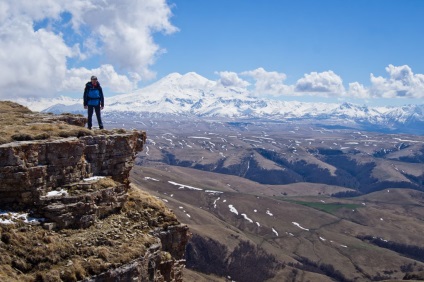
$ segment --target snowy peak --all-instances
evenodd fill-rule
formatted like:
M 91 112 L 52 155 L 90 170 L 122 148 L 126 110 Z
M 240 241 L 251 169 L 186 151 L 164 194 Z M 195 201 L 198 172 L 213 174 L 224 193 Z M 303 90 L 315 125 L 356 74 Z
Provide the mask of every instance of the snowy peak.
M 146 87 L 130 93 L 111 97 L 105 97 L 106 108 L 105 113 L 139 113 L 159 115 L 165 115 L 169 114 L 185 116 L 230 118 L 235 119 L 251 118 L 278 120 L 304 120 L 310 122 L 315 122 L 333 124 L 339 124 L 372 130 L 391 132 L 424 133 L 424 105 L 409 105 L 401 107 L 375 107 L 361 106 L 349 103 L 319 103 L 289 102 L 278 100 L 272 100 L 249 96 L 248 90 L 224 86 L 218 82 L 212 81 L 194 72 L 190 72 L 183 75 L 178 73 L 172 73 L 152 84 Z M 64 97 L 60 97 L 56 99 L 17 100 L 18 103 L 28 106 L 31 110 L 40 111 L 44 110 L 55 113 L 71 112 L 78 113 L 84 112 L 81 101 Z
M 216 83 L 194 72 L 190 72 L 183 75 L 176 73 L 172 73 L 166 76 L 160 80 L 148 87 L 159 87 L 164 88 L 162 87 L 176 88 L 185 89 L 202 88 L 213 87 Z

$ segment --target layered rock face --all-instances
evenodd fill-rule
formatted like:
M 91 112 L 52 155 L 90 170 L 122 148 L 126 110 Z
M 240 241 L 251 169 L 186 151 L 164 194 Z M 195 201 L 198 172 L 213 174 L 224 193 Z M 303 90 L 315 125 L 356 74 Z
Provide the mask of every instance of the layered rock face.
M 143 149 L 143 144 L 146 138 L 145 132 L 135 132 L 129 133 L 66 138 L 52 141 L 34 141 L 16 142 L 0 145 L 0 184 L 0 205 L 35 209 L 37 216 L 43 217 L 57 224 L 57 228 L 70 227 L 76 228 L 86 227 L 93 223 L 97 217 L 103 217 L 120 208 L 125 201 L 125 194 L 128 188 L 128 175 L 133 165 L 136 154 Z M 108 177 L 117 182 L 117 187 L 108 187 L 95 192 L 87 185 L 86 193 L 79 195 L 71 195 L 66 187 L 78 185 L 84 185 L 83 180 L 95 176 L 103 176 Z M 50 193 L 56 190 L 63 193 Z

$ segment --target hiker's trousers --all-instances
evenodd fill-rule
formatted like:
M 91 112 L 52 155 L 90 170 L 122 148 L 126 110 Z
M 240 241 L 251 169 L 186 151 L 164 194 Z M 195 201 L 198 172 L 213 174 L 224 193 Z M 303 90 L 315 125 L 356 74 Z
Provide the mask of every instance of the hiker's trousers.
M 101 112 L 100 105 L 98 106 L 88 106 L 88 124 L 87 124 L 89 129 L 93 128 L 92 127 L 92 121 L 93 111 L 95 111 L 99 127 L 101 130 L 103 127 L 103 125 L 101 117 Z

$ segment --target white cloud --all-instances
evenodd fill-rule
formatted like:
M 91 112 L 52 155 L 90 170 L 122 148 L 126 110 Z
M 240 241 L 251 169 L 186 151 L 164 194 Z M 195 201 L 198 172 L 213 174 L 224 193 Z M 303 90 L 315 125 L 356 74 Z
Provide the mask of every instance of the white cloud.
M 300 92 L 307 93 L 311 95 L 326 96 L 340 96 L 344 95 L 345 91 L 341 77 L 336 74 L 332 71 L 327 71 L 319 73 L 317 72 L 312 72 L 309 74 L 305 74 L 303 78 L 300 79 L 296 82 L 295 89 L 296 92 Z
M 62 91 L 80 91 L 82 92 L 85 85 L 89 80 L 89 78 L 93 75 L 97 76 L 99 81 L 103 88 L 107 87 L 114 92 L 121 93 L 126 92 L 130 92 L 136 88 L 136 83 L 137 79 L 130 80 L 127 76 L 118 74 L 112 65 L 103 65 L 98 68 L 90 70 L 85 68 L 74 68 L 67 71 L 66 79 L 63 82 L 60 89 Z
M 357 82 L 352 82 L 354 83 L 349 83 L 349 89 L 347 95 L 351 98 L 367 99 L 370 98 L 369 91 L 368 89 L 361 84 Z
M 13 96 L 51 96 L 62 90 L 76 89 L 76 82 L 86 81 L 93 72 L 104 77 L 103 84 L 117 90 L 132 89 L 139 80 L 152 78 L 155 74 L 149 69 L 158 56 L 165 51 L 153 41 L 152 34 L 158 32 L 168 34 L 178 30 L 168 21 L 172 15 L 166 0 L 123 0 L 119 1 L 107 0 L 31 0 L 2 0 L 0 4 L 0 70 L 2 77 L 0 84 L 0 98 Z M 101 57 L 88 63 L 94 66 L 92 70 L 82 68 L 84 61 L 95 56 Z M 71 59 L 76 60 L 72 64 L 73 68 L 68 71 L 68 64 Z M 102 61 L 102 67 L 94 64 L 98 61 Z M 82 78 L 81 73 L 88 73 L 88 77 Z
M 154 43 L 152 35 L 155 32 L 162 32 L 169 34 L 177 31 L 177 28 L 170 24 L 169 19 L 172 15 L 169 7 L 165 1 L 152 0 L 148 1 L 130 0 L 107 0 L 105 1 L 94 1 L 103 3 L 96 6 L 94 11 L 83 13 L 81 21 L 93 29 L 93 35 L 98 36 L 103 45 L 104 51 L 106 56 L 111 62 L 119 68 L 127 69 L 140 74 L 144 77 L 151 78 L 155 75 L 148 69 L 155 61 L 156 57 L 165 51 Z M 92 16 L 97 13 L 102 16 Z
M 218 79 L 218 84 L 219 84 L 225 87 L 233 87 L 244 88 L 249 87 L 250 83 L 242 79 L 234 72 L 222 71 L 224 72 L 217 72 L 217 73 L 220 77 L 219 81 Z
M 2 77 L 0 81 L 0 97 L 10 97 L 10 95 L 23 96 L 34 95 L 43 95 L 54 92 L 65 76 L 66 68 L 66 59 L 72 55 L 72 51 L 64 42 L 61 36 L 55 34 L 44 29 L 34 31 L 31 22 L 20 19 L 3 21 L 0 27 L 0 73 L 2 73 Z
M 387 73 L 389 74 L 389 78 L 384 78 L 380 76 L 376 77 L 372 74 L 370 76 L 371 83 L 370 92 L 371 96 L 375 97 L 392 98 L 398 97 L 415 98 L 424 98 L 424 74 L 414 74 L 409 66 L 405 65 L 401 66 L 397 66 L 389 65 L 386 69 Z
M 293 93 L 293 87 L 284 84 L 284 80 L 286 79 L 286 75 L 283 73 L 273 72 L 269 72 L 262 68 L 259 68 L 254 70 L 242 72 L 241 75 L 252 77 L 255 81 L 255 88 L 252 94 L 259 95 L 273 95 L 277 96 L 282 95 L 289 95 Z
M 250 71 L 241 72 L 240 75 L 245 76 L 249 76 L 255 80 L 254 88 L 251 94 L 260 95 L 289 96 L 298 96 L 307 95 L 319 97 L 330 97 L 342 99 L 357 99 L 368 100 L 374 98 L 424 98 L 424 74 L 414 74 L 409 66 L 396 66 L 390 65 L 385 69 L 389 75 L 388 79 L 380 76 L 376 78 L 372 73 L 370 76 L 370 86 L 365 86 L 358 82 L 350 82 L 347 89 L 344 87 L 342 78 L 331 70 L 323 72 L 313 72 L 306 74 L 293 85 L 288 85 L 284 84 L 286 77 L 285 73 L 272 72 L 268 72 L 264 69 L 260 68 Z M 230 72 L 222 72 L 219 82 L 224 85 L 236 85 L 239 78 L 237 74 Z

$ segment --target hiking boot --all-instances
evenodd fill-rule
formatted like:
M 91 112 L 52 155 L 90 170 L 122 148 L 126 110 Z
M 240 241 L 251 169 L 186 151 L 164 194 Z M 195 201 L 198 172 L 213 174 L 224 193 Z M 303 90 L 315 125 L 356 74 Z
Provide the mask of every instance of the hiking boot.
M 99 129 L 103 129 L 105 127 L 101 126 L 100 125 Z

